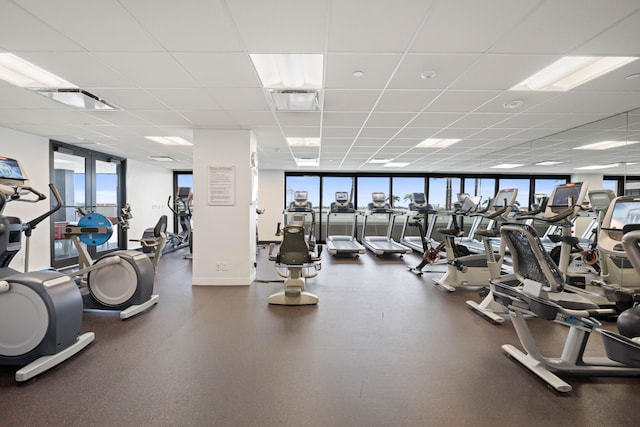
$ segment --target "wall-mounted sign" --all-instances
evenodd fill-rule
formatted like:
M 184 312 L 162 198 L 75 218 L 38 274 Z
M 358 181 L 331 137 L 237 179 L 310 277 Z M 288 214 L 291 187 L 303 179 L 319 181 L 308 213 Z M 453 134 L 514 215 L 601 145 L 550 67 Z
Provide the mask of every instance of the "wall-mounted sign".
M 212 165 L 208 167 L 208 205 L 213 206 L 233 206 L 235 202 L 235 165 L 221 165 Z

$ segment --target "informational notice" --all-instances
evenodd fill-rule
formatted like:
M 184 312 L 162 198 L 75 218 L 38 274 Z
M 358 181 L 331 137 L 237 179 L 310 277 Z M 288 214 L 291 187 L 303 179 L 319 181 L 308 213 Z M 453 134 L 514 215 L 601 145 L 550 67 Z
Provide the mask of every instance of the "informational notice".
M 231 165 L 224 165 L 212 165 L 208 167 L 208 205 L 213 206 L 233 206 L 235 202 L 235 166 Z

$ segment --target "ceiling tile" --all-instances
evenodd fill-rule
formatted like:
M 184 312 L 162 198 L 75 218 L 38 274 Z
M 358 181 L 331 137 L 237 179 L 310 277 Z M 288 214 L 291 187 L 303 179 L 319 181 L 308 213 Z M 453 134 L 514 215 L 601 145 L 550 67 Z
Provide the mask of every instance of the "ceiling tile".
M 147 52 L 160 51 L 161 47 L 145 29 L 141 27 L 120 2 L 112 0 L 93 1 L 75 0 L 68 0 L 64 2 L 44 2 L 37 0 L 21 0 L 20 5 L 41 20 L 45 22 L 59 33 L 74 41 L 85 49 L 90 51 Z

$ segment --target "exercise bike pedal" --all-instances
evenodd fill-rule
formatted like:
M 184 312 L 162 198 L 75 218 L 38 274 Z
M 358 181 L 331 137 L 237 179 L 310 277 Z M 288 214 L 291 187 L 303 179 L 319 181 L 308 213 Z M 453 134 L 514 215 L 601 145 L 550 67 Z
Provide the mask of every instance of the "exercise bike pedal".
M 409 267 L 409 272 L 416 274 L 419 278 L 420 277 L 425 273 L 423 271 L 418 269 L 414 267 Z

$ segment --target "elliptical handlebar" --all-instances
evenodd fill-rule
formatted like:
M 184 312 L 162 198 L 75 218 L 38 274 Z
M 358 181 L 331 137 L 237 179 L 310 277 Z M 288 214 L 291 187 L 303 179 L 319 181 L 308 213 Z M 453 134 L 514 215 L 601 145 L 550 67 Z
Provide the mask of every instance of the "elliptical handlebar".
M 54 197 L 56 201 L 56 205 L 51 209 L 38 217 L 24 224 L 24 228 L 25 234 L 30 235 L 31 230 L 35 229 L 37 225 L 57 211 L 62 207 L 62 199 L 56 186 L 52 183 L 50 183 L 49 188 Z M 34 203 L 38 201 L 45 200 L 46 196 L 30 187 L 22 187 L 31 192 L 37 196 L 37 200 L 23 200 L 26 202 L 30 202 Z
M 177 216 L 178 214 L 177 210 L 174 209 L 172 205 L 171 207 L 171 202 L 172 196 L 169 196 L 168 198 L 167 205 L 170 210 L 173 214 Z

